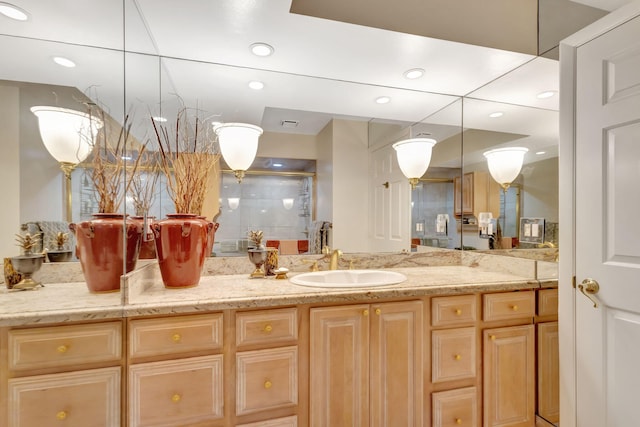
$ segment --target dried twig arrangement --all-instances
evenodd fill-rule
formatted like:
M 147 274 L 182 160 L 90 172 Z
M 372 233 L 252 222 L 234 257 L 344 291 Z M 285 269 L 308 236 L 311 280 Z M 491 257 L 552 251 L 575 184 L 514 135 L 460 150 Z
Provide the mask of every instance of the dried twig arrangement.
M 92 170 L 90 176 L 93 182 L 97 197 L 99 213 L 116 213 L 119 209 L 132 184 L 132 180 L 125 181 L 125 174 L 135 175 L 140 163 L 140 159 L 146 148 L 146 144 L 142 145 L 137 156 L 131 165 L 126 163 L 131 153 L 127 153 L 127 147 L 133 146 L 133 139 L 131 135 L 131 124 L 129 116 L 125 116 L 123 125 L 115 129 L 102 110 L 90 112 L 92 119 L 101 119 L 104 127 L 97 133 L 92 142 L 93 147 Z
M 139 166 L 134 174 L 131 178 L 131 188 L 130 195 L 132 199 L 136 217 L 147 215 L 151 206 L 155 200 L 156 194 L 156 188 L 161 171 L 160 163 L 157 156 L 153 153 L 147 151 L 139 155 Z
M 168 192 L 174 203 L 176 213 L 188 213 L 202 215 L 202 210 L 208 187 L 207 183 L 211 172 L 216 173 L 219 166 L 220 153 L 216 152 L 214 146 L 215 138 L 212 127 L 196 115 L 190 118 L 187 109 L 183 108 L 177 115 L 174 132 L 170 132 L 166 127 L 158 125 L 152 120 L 159 147 L 159 159 L 160 167 L 166 178 Z

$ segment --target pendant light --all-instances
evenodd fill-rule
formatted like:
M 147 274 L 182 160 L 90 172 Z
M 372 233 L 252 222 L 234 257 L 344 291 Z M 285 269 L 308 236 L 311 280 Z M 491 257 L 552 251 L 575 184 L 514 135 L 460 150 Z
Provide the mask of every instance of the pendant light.
M 263 132 L 262 128 L 254 125 L 241 123 L 225 123 L 214 126 L 214 129 L 219 141 L 221 153 L 226 163 L 233 171 L 239 183 L 242 182 L 245 172 L 252 164 L 256 156 L 259 138 Z
M 519 174 L 523 164 L 524 156 L 528 149 L 523 147 L 509 147 L 505 148 L 499 148 L 488 151 L 483 154 L 487 160 L 489 170 L 491 175 L 496 182 L 500 184 L 505 192 L 513 181 Z
M 415 189 L 416 185 L 427 170 L 431 159 L 432 149 L 437 142 L 435 139 L 417 137 L 396 142 L 392 146 L 395 150 L 399 166 L 404 175 L 408 178 L 411 185 L 411 189 Z
M 93 149 L 93 141 L 98 131 L 103 125 L 102 121 L 85 113 L 74 110 L 49 106 L 35 106 L 30 109 L 37 116 L 41 138 L 47 150 L 59 163 L 65 177 L 66 207 L 66 222 L 72 222 L 71 183 L 71 173 L 78 164 L 86 159 Z

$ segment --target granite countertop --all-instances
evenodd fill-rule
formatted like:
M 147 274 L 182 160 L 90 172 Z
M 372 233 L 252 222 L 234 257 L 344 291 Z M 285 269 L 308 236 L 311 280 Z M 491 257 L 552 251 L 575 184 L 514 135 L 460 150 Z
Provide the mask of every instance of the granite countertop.
M 126 276 L 121 292 L 102 294 L 90 294 L 83 282 L 49 284 L 34 291 L 10 292 L 4 289 L 0 292 L 0 326 L 30 325 L 163 314 L 192 313 L 216 310 L 267 307 L 296 304 L 369 302 L 381 299 L 408 298 L 429 295 L 446 295 L 466 293 L 539 288 L 557 286 L 557 280 L 540 281 L 529 277 L 476 266 L 455 265 L 399 268 L 389 269 L 404 274 L 408 280 L 399 284 L 364 289 L 344 288 L 339 289 L 317 288 L 296 285 L 287 280 L 277 280 L 273 278 L 249 279 L 247 274 L 227 274 L 203 276 L 198 286 L 185 289 L 166 289 L 163 285 L 156 264 L 149 264 Z M 291 277 L 298 273 L 289 273 Z

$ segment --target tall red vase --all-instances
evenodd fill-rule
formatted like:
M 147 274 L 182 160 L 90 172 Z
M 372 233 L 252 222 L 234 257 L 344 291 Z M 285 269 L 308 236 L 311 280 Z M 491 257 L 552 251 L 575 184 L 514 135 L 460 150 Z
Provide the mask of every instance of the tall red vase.
M 76 254 L 79 259 L 88 289 L 92 292 L 97 293 L 118 291 L 120 287 L 120 280 L 122 275 L 133 270 L 137 261 L 142 233 L 141 224 L 126 218 L 124 214 L 98 213 L 92 215 L 94 219 L 76 224 L 70 224 L 70 228 L 76 235 Z M 126 239 L 122 236 L 126 226 Z
M 155 222 L 152 227 L 154 231 L 156 246 L 156 254 L 164 286 L 168 288 L 180 288 L 196 286 L 199 282 L 206 255 L 208 240 L 208 235 L 214 224 L 199 218 L 194 214 L 168 214 L 166 219 Z
M 210 257 L 211 256 L 214 243 L 215 239 L 215 233 L 219 227 L 219 223 L 215 222 L 208 221 L 205 216 L 198 216 L 198 218 L 203 220 L 209 224 L 212 224 L 212 226 L 208 226 L 209 230 L 207 239 L 207 243 L 205 257 Z
M 156 218 L 150 215 L 146 220 L 147 229 L 143 231 L 138 259 L 156 259 L 156 252 L 154 236 L 152 229 L 152 225 Z M 144 229 L 144 224 L 145 216 L 132 216 L 131 219 L 140 223 L 140 224 Z

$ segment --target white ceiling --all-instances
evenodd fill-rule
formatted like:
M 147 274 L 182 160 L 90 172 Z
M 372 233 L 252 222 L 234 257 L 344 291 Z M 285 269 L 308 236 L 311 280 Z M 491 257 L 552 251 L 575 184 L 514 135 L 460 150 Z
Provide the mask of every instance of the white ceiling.
M 178 93 L 184 103 L 221 116 L 222 121 L 241 121 L 260 125 L 268 131 L 316 134 L 333 116 L 410 124 L 417 122 L 452 125 L 448 120 L 459 121 L 459 116 L 436 123 L 434 114 L 455 101 L 455 97 L 467 95 L 477 100 L 465 104 L 465 127 L 533 135 L 531 139 L 543 146 L 557 140 L 558 96 L 542 100 L 535 97 L 539 92 L 559 89 L 557 61 L 524 54 L 416 36 L 288 13 L 291 0 L 125 0 L 121 2 L 110 0 L 11 0 L 31 15 L 27 22 L 19 22 L 0 16 L 0 43 L 0 55 L 6 59 L 0 68 L 0 79 L 74 86 L 104 104 L 116 118 L 123 110 L 123 74 L 112 70 L 124 70 L 127 78 L 126 96 L 130 103 L 142 105 L 154 114 L 170 111 L 170 103 L 158 103 Z M 267 58 L 255 57 L 248 48 L 254 42 L 265 42 L 275 47 L 275 53 Z M 616 8 L 623 0 L 585 0 L 579 2 L 602 8 Z M 76 68 L 66 69 L 54 64 L 50 58 L 56 55 L 68 57 L 78 63 Z M 503 111 L 519 110 L 520 114 L 505 114 L 505 120 L 488 119 L 482 114 L 497 108 Z M 425 77 L 413 81 L 403 78 L 403 72 L 412 68 L 424 68 Z M 251 79 L 265 82 L 264 90 L 255 91 L 246 86 Z M 282 129 L 281 120 L 298 120 L 296 129 Z M 388 104 L 380 105 L 373 101 L 383 95 L 392 98 Z M 550 136 L 549 117 L 556 117 L 555 134 Z M 163 57 L 160 65 L 155 54 Z M 131 52 L 123 57 L 122 49 Z

